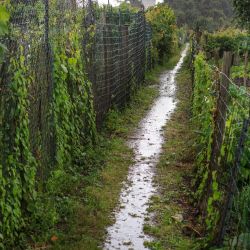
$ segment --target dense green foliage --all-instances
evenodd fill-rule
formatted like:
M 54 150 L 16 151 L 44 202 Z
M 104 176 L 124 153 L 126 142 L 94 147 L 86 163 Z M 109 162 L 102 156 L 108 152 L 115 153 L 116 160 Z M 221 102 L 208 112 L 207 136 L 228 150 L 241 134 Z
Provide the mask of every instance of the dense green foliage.
M 210 174 L 212 177 L 212 191 L 207 201 L 206 212 L 206 229 L 211 233 L 214 229 L 219 218 L 219 212 L 215 209 L 214 205 L 221 200 L 221 194 L 218 188 L 217 171 L 210 172 L 210 168 L 209 164 L 211 159 L 213 134 L 214 130 L 214 124 L 213 115 L 216 105 L 215 99 L 213 93 L 215 90 L 213 84 L 212 70 L 207 63 L 203 54 L 201 53 L 196 56 L 195 62 L 195 80 L 194 87 L 193 110 L 194 119 L 197 127 L 200 133 L 199 134 L 197 142 L 197 145 L 199 145 L 198 154 L 196 161 L 197 172 L 196 173 L 196 181 L 198 181 L 198 189 L 196 192 L 196 198 L 201 201 L 204 197 L 206 192 L 208 192 L 207 187 L 207 182 Z
M 239 18 L 243 27 L 245 27 L 250 30 L 250 1 L 248 0 L 233 0 L 235 8 L 237 15 Z
M 0 200 L 1 208 L 0 212 L 1 218 L 0 222 L 1 236 L 2 240 L 7 241 L 10 245 L 14 244 L 18 233 L 24 225 L 25 214 L 29 211 L 29 203 L 33 201 L 35 191 L 34 187 L 35 183 L 35 175 L 36 163 L 34 158 L 31 153 L 29 137 L 29 129 L 28 108 L 29 102 L 27 97 L 28 93 L 28 87 L 32 79 L 26 76 L 28 69 L 27 65 L 25 65 L 25 58 L 23 54 L 23 48 L 20 44 L 18 52 L 18 56 L 16 59 L 12 58 L 9 65 L 8 72 L 13 73 L 10 83 L 10 92 L 5 101 L 6 106 L 3 115 L 3 122 L 0 148 L 1 152 L 0 173 L 1 192 Z M 18 123 L 18 127 L 14 125 Z
M 158 62 L 158 60 L 162 61 L 163 57 L 166 56 L 170 55 L 172 48 L 173 50 L 175 40 L 176 38 L 176 22 L 175 15 L 173 11 L 168 5 L 164 4 L 159 4 L 155 6 L 150 8 L 146 13 L 146 18 L 149 23 L 151 26 L 153 34 L 153 40 L 152 38 L 153 48 L 153 57 L 156 62 Z
M 45 118 L 35 134 L 31 127 L 32 111 L 39 112 L 31 107 L 30 101 L 32 101 L 30 90 L 36 88 L 41 91 L 36 94 L 40 101 L 41 95 L 49 90 L 38 85 L 44 77 L 44 72 L 33 63 L 38 59 L 46 59 L 40 55 L 41 41 L 41 32 L 34 23 L 30 23 L 29 32 L 22 33 L 18 26 L 11 25 L 9 35 L 15 43 L 9 45 L 5 60 L 7 67 L 2 66 L 1 81 L 4 91 L 1 95 L 0 132 L 0 238 L 0 248 L 11 248 L 20 244 L 27 239 L 27 235 L 31 234 L 32 241 L 47 240 L 48 233 L 60 222 L 62 223 L 73 208 L 74 199 L 69 198 L 66 193 L 70 191 L 70 184 L 79 180 L 77 176 L 83 177 L 97 161 L 92 160 L 92 153 L 96 139 L 95 118 L 91 85 L 85 73 L 82 47 L 81 43 L 83 32 L 79 32 L 83 17 L 82 12 L 76 13 L 69 10 L 65 13 L 70 29 L 62 30 L 49 39 L 52 46 L 53 66 L 46 65 L 52 76 L 54 86 L 51 99 L 47 99 L 47 103 L 43 103 L 43 109 Z M 51 10 L 54 14 L 50 24 L 53 25 L 62 21 L 55 2 L 51 2 Z M 44 134 L 48 134 L 53 139 L 54 155 L 50 158 L 47 148 L 51 146 L 50 141 Z M 11 15 L 18 15 L 17 12 L 25 6 L 17 3 L 11 10 Z M 52 84 L 48 77 L 42 84 Z M 7 21 L 8 14 L 4 11 L 3 20 Z M 30 10 L 28 3 L 25 10 Z M 33 148 L 30 144 L 35 141 Z M 1 34 L 7 33 L 4 25 L 5 30 Z M 30 136 L 36 135 L 37 139 Z M 40 8 L 41 2 L 37 2 Z
M 199 54 L 195 60 L 195 75 L 194 79 L 195 83 L 194 85 L 193 102 L 193 115 L 197 128 L 200 132 L 198 138 L 197 144 L 199 145 L 199 152 L 196 161 L 197 170 L 196 181 L 199 181 L 199 187 L 196 194 L 197 198 L 201 198 L 203 194 L 205 182 L 208 174 L 208 165 L 209 159 L 211 152 L 211 144 L 213 128 L 213 117 L 210 115 L 213 111 L 215 101 L 213 96 L 212 75 L 212 71 L 206 63 L 205 58 L 203 54 Z
M 4 6 L 0 6 L 0 38 L 7 34 L 8 30 L 8 26 L 7 26 L 10 16 L 5 7 Z M 0 42 L 0 63 L 1 63 L 4 51 L 6 50 L 6 46 Z
M 234 197 L 234 203 L 232 207 L 226 207 L 233 216 L 233 220 L 229 223 L 229 230 L 227 238 L 249 233 L 249 219 L 248 214 L 249 204 L 242 198 L 247 196 L 249 189 L 249 165 L 250 153 L 249 149 L 250 137 L 250 131 L 247 135 L 244 148 L 242 148 L 241 161 L 237 166 L 240 170 L 240 174 L 232 180 L 232 174 L 234 170 L 237 158 L 236 154 L 243 122 L 249 116 L 249 97 L 244 86 L 240 88 L 234 84 L 230 84 L 228 92 L 229 96 L 227 104 L 227 114 L 224 119 L 225 123 L 225 129 L 223 132 L 223 138 L 218 157 L 214 165 L 212 158 L 212 148 L 214 143 L 218 143 L 214 136 L 218 130 L 222 133 L 216 122 L 216 117 L 221 115 L 221 108 L 216 101 L 220 96 L 217 89 L 220 81 L 220 75 L 211 68 L 204 55 L 201 53 L 196 56 L 195 63 L 195 77 L 194 86 L 193 109 L 194 121 L 199 132 L 197 143 L 198 147 L 198 155 L 196 159 L 196 184 L 199 188 L 196 192 L 196 197 L 201 205 L 201 208 L 206 210 L 201 212 L 205 219 L 208 236 L 209 241 L 214 241 L 218 234 L 220 219 L 225 215 L 226 211 L 224 210 L 227 203 L 228 195 L 233 195 L 228 187 L 234 181 L 238 188 L 238 192 Z M 239 247 L 241 242 L 235 243 Z M 232 241 L 228 241 L 227 244 L 232 244 Z
M 43 1 L 38 0 L 33 3 L 20 1 L 12 3 L 10 7 L 11 13 L 10 31 L 8 35 L 13 43 L 7 43 L 8 50 L 5 55 L 3 67 L 1 63 L 1 77 L 0 82 L 7 94 L 1 95 L 0 104 L 0 142 L 0 247 L 10 249 L 16 246 L 26 248 L 28 244 L 48 242 L 51 237 L 67 229 L 78 209 L 84 210 L 84 204 L 88 204 L 94 214 L 93 208 L 100 200 L 87 200 L 94 196 L 89 193 L 88 187 L 92 174 L 95 177 L 103 166 L 106 151 L 101 149 L 108 148 L 106 141 L 97 134 L 92 92 L 92 86 L 87 76 L 84 46 L 91 48 L 96 27 L 93 23 L 85 29 L 83 25 L 85 16 L 85 10 L 72 8 L 71 4 L 62 7 L 57 0 L 50 1 L 49 19 L 44 19 L 45 6 Z M 153 35 L 157 37 L 153 42 L 158 62 L 158 55 L 169 55 L 175 38 L 175 19 L 173 11 L 168 6 L 162 5 L 154 9 L 161 12 L 160 21 L 156 22 L 158 17 L 153 9 L 150 19 L 155 31 Z M 124 13 L 129 13 L 124 21 L 133 27 L 136 21 L 131 21 L 130 16 L 134 16 L 139 11 L 131 7 L 127 10 L 124 4 Z M 102 17 L 102 13 L 107 11 L 96 6 L 94 10 L 98 22 Z M 109 21 L 114 24 L 117 30 L 117 15 L 111 15 Z M 114 13 L 121 12 L 117 9 L 113 9 Z M 5 17 L 6 23 L 9 18 Z
M 229 24 L 233 14 L 232 11 L 232 5 L 230 0 L 172 0 L 165 0 L 165 2 L 169 4 L 175 11 L 177 17 L 177 21 L 179 25 L 188 25 L 189 28 L 195 29 L 199 28 L 199 29 L 211 31 L 216 30 L 220 28 Z
M 208 52 L 212 53 L 218 51 L 221 57 L 224 51 L 229 51 L 238 52 L 240 53 L 245 51 L 248 46 L 250 51 L 250 35 L 244 31 L 242 31 L 238 29 L 229 28 L 224 30 L 213 33 L 204 33 L 201 44 L 204 48 L 205 51 Z

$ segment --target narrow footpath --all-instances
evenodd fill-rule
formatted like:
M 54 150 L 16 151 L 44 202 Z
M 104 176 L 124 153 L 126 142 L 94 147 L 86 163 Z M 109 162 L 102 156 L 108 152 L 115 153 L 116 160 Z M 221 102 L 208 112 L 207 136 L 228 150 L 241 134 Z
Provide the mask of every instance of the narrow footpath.
M 147 115 L 140 123 L 138 128 L 129 142 L 129 145 L 134 151 L 135 156 L 134 163 L 130 168 L 128 176 L 120 195 L 120 201 L 119 206 L 114 213 L 115 223 L 107 229 L 107 237 L 104 246 L 104 250 L 109 250 L 118 249 L 122 250 L 129 249 L 139 250 L 148 249 L 144 246 L 144 242 L 152 240 L 143 231 L 144 220 L 147 215 L 148 204 L 150 197 L 157 192 L 157 187 L 153 184 L 153 180 L 155 171 L 155 167 L 158 161 L 164 139 L 162 127 L 165 125 L 171 114 L 174 110 L 176 105 L 175 100 L 175 81 L 176 75 L 180 69 L 187 54 L 188 48 L 188 44 L 183 51 L 180 60 L 173 70 L 163 73 L 160 78 L 160 92 L 159 96 L 155 101 Z

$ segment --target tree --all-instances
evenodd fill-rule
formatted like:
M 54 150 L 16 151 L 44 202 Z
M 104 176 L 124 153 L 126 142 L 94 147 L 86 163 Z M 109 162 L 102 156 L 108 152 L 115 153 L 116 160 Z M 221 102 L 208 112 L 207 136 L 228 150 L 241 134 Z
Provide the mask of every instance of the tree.
M 249 29 L 250 31 L 250 0 L 234 0 L 234 5 L 237 15 L 239 18 L 243 26 Z
M 153 34 L 152 45 L 153 43 L 153 56 L 156 61 L 162 62 L 163 59 L 165 55 L 169 55 L 171 52 L 173 46 L 173 42 L 175 37 L 176 27 L 176 20 L 174 12 L 167 4 L 157 4 L 157 5 L 148 9 L 146 13 L 146 18 L 147 20 L 151 26 Z
M 250 32 L 250 0 L 234 0 L 234 4 L 237 15 L 243 27 L 246 27 Z M 247 84 L 247 77 L 248 61 L 250 46 L 250 44 L 248 40 L 245 43 L 244 47 L 245 51 L 245 59 L 244 66 L 245 64 L 244 82 L 245 87 Z
M 177 17 L 177 22 L 179 26 L 185 24 L 189 27 L 193 29 L 205 30 L 212 31 L 220 29 L 222 27 L 226 27 L 230 25 L 231 18 L 233 13 L 233 7 L 230 0 L 164 0 L 164 2 L 169 4 L 170 7 L 174 9 Z

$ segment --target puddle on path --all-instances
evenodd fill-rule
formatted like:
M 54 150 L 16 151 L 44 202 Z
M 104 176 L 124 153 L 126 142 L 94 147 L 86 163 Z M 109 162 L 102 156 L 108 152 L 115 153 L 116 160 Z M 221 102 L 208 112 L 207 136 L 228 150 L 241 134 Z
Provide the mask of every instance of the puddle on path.
M 155 101 L 151 109 L 146 116 L 140 123 L 139 126 L 129 144 L 133 149 L 135 153 L 135 163 L 130 168 L 128 176 L 120 195 L 120 205 L 118 210 L 114 214 L 116 221 L 113 225 L 107 228 L 107 238 L 104 245 L 104 250 L 112 250 L 116 249 L 123 250 L 142 250 L 147 249 L 144 245 L 144 241 L 150 241 L 149 236 L 145 235 L 143 231 L 144 218 L 147 214 L 148 203 L 151 196 L 157 192 L 157 188 L 153 183 L 154 169 L 159 157 L 164 140 L 162 127 L 166 124 L 166 122 L 176 105 L 175 100 L 175 78 L 178 71 L 182 65 L 188 49 L 188 44 L 182 53 L 180 60 L 173 70 L 162 74 L 160 78 L 160 95 Z

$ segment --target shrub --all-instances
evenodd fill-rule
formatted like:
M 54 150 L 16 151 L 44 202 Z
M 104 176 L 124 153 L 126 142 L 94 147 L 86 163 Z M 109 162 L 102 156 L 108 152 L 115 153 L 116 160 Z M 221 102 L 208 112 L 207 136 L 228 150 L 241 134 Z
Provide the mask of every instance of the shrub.
M 161 62 L 164 56 L 168 56 L 171 53 L 173 46 L 175 38 L 176 28 L 176 18 L 173 10 L 166 4 L 159 4 L 149 9 L 146 14 L 146 18 L 147 20 L 150 24 L 152 28 L 153 36 L 152 42 L 153 44 L 153 58 L 155 58 L 155 61 L 159 61 Z

